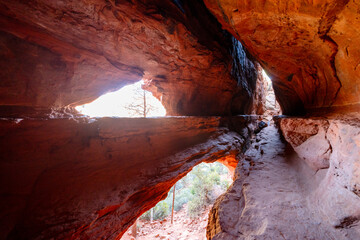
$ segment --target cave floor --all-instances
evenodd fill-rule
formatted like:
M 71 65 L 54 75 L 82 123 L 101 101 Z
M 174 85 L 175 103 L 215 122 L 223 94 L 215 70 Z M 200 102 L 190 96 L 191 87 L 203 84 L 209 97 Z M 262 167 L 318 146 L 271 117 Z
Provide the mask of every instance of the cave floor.
M 328 239 L 351 239 L 343 229 L 337 229 L 321 220 L 316 212 L 310 208 L 312 204 L 309 197 L 312 191 L 325 174 L 326 170 L 316 172 L 308 167 L 293 151 L 291 147 L 283 142 L 277 128 L 271 124 L 253 137 L 251 146 L 245 154 L 245 158 L 236 169 L 237 178 L 220 204 L 219 209 L 222 232 L 217 234 L 213 239 Z

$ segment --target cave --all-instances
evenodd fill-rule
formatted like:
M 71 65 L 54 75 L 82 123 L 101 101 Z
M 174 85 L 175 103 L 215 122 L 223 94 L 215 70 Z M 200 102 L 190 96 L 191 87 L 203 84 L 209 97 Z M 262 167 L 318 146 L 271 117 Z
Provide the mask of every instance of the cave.
M 76 106 L 75 109 L 81 114 L 90 117 L 94 118 L 99 117 L 141 117 L 162 117 L 166 116 L 166 111 L 164 107 L 159 100 L 155 97 L 148 91 L 143 89 L 144 83 L 143 79 L 140 81 L 126 86 L 116 91 L 104 94 L 92 102 L 82 105 Z
M 140 240 L 153 239 L 206 239 L 206 228 L 208 221 L 209 212 L 217 198 L 227 190 L 233 181 L 233 169 L 227 167 L 223 164 L 219 162 L 206 163 L 202 162 L 196 166 L 184 177 L 174 184 L 165 199 L 159 202 L 151 209 L 138 218 L 122 237 L 121 240 L 130 240 L 135 238 Z
M 0 239 L 120 239 L 137 218 L 165 198 L 172 186 L 195 166 L 203 162 L 220 161 L 234 171 L 234 181 L 226 193 L 218 198 L 209 213 L 206 239 L 360 239 L 360 44 L 360 2 L 355 0 L 282 1 L 278 0 L 77 0 L 48 1 L 42 0 L 0 0 L 0 192 Z M 101 96 L 144 79 L 143 88 L 159 100 L 166 110 L 166 117 L 143 118 L 86 117 L 77 111 L 76 107 L 92 102 Z M 268 90 L 263 71 L 269 75 L 282 115 L 269 116 L 266 101 Z

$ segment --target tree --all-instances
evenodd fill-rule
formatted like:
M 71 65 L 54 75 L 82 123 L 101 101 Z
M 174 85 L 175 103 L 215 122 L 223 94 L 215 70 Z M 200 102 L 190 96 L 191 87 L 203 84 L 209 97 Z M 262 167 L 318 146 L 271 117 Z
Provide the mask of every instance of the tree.
M 151 93 L 145 90 L 140 87 L 133 90 L 134 100 L 133 102 L 126 106 L 125 107 L 129 112 L 130 115 L 134 117 L 142 117 L 146 118 L 149 114 L 150 111 L 153 111 L 157 108 L 153 105 L 149 103 L 151 102 L 147 101 Z
M 175 194 L 176 184 L 175 182 L 173 189 L 173 199 L 172 204 L 171 219 L 171 224 L 173 224 L 174 209 L 175 199 Z
M 206 207 L 214 203 L 215 199 L 221 195 L 229 187 L 230 183 L 228 179 L 228 169 L 220 163 L 216 162 L 211 164 L 203 163 L 197 166 L 183 178 L 176 183 L 176 188 L 175 186 L 170 190 L 166 199 L 160 202 L 152 209 L 154 216 L 154 220 L 160 220 L 165 218 L 174 211 L 178 211 L 182 209 L 185 204 L 187 204 L 188 215 L 192 218 L 198 217 Z M 140 217 L 145 220 L 151 220 L 151 209 Z

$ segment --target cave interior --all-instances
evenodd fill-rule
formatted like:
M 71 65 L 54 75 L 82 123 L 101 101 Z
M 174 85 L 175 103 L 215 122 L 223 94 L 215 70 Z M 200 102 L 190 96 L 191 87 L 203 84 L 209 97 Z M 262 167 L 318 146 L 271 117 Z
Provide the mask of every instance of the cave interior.
M 221 162 L 232 171 L 235 180 L 227 192 L 218 198 L 210 211 L 206 232 L 207 239 L 360 239 L 360 2 L 356 0 L 283 1 L 279 0 L 101 0 L 0 0 L 0 239 L 120 239 L 137 218 L 165 198 L 172 186 L 195 166 L 203 162 Z M 150 92 L 165 108 L 167 117 L 147 118 L 88 117 L 75 110 L 77 106 L 92 102 L 104 94 L 115 91 L 143 79 L 142 88 Z M 266 80 L 263 71 L 271 78 L 271 84 Z

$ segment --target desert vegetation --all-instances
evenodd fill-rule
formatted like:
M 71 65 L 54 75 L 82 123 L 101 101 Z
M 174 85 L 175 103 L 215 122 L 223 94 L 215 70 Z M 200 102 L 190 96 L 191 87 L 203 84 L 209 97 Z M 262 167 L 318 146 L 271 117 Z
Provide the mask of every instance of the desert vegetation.
M 231 178 L 227 168 L 221 163 L 216 162 L 214 163 L 202 163 L 197 166 L 183 178 L 176 183 L 175 188 L 175 193 L 174 210 L 179 211 L 184 208 L 187 208 L 187 215 L 191 218 L 195 218 L 199 216 L 205 208 L 213 204 L 217 197 L 224 193 L 231 183 Z M 167 197 L 165 200 L 161 201 L 151 210 L 142 215 L 141 220 L 151 220 L 151 212 L 153 212 L 153 220 L 162 220 L 171 214 L 172 203 L 174 187 L 169 192 Z

